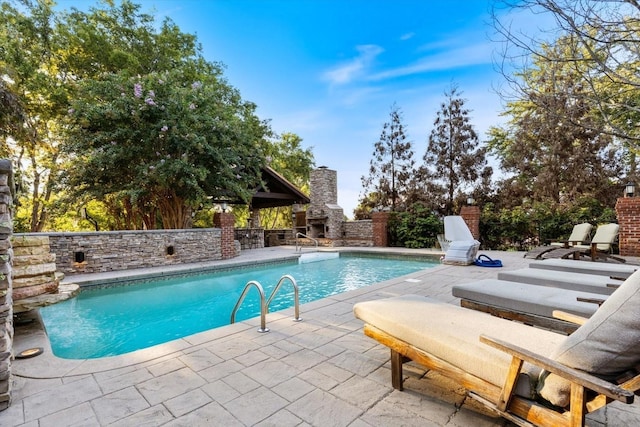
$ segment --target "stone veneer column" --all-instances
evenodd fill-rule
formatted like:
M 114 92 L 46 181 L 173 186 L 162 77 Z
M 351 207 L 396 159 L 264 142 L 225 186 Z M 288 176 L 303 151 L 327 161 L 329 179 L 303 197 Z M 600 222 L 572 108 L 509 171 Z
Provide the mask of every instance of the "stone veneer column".
M 235 238 L 234 233 L 235 216 L 231 213 L 218 213 L 220 212 L 214 214 L 214 226 L 221 229 L 221 249 L 222 259 L 229 259 L 235 257 L 236 251 L 234 241 Z
M 464 220 L 472 234 L 475 239 L 479 241 L 480 233 L 479 227 L 480 221 L 480 210 L 479 206 L 463 206 L 460 211 L 460 215 Z
M 620 256 L 640 256 L 640 197 L 625 197 L 623 198 L 618 198 L 615 208 L 619 225 L 620 226 L 618 239 Z
M 371 215 L 372 220 L 373 236 L 373 246 L 380 247 L 387 247 L 389 242 L 388 241 L 388 228 L 389 212 L 372 212 Z
M 11 161 L 3 158 L 0 162 L 0 410 L 4 410 L 9 407 L 11 400 L 11 361 L 14 329 L 13 325 L 11 257 L 12 252 L 10 239 L 13 231 L 11 207 L 13 203 L 12 198 L 11 185 L 13 181 Z
M 55 254 L 50 252 L 50 246 L 49 235 L 24 235 L 20 236 L 14 235 L 11 240 L 13 253 L 12 264 L 12 295 L 15 306 L 18 301 L 43 295 L 58 292 L 60 278 L 56 273 L 56 259 Z

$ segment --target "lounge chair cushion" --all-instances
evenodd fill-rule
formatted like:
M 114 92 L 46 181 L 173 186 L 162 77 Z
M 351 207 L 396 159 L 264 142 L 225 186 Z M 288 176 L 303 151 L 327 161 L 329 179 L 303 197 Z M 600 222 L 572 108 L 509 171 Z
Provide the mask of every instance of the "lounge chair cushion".
M 559 310 L 584 317 L 590 317 L 598 308 L 597 304 L 577 300 L 577 298 L 600 299 L 606 299 L 605 295 L 523 283 L 493 279 L 485 279 L 474 282 L 453 286 L 451 295 L 475 303 L 513 312 L 529 314 L 544 317 L 553 318 L 553 310 Z
M 501 387 L 505 380 L 510 365 L 511 357 L 507 354 L 484 344 L 479 341 L 480 335 L 484 334 L 510 342 L 540 354 L 548 355 L 549 351 L 565 339 L 564 335 L 499 318 L 483 313 L 415 295 L 406 295 L 398 297 L 359 303 L 354 306 L 354 313 L 356 317 L 387 333 L 486 381 Z M 520 379 L 516 393 L 525 397 L 531 397 L 535 388 L 535 382 L 540 371 L 531 365 L 525 364 L 524 373 Z
M 572 334 L 551 353 L 552 358 L 564 364 L 590 373 L 605 379 L 610 379 L 640 364 L 640 285 L 640 272 L 635 272 L 609 297 L 589 320 Z M 563 407 L 568 406 L 570 399 L 570 384 L 553 374 L 542 372 L 538 386 L 538 391 L 542 397 L 555 405 Z

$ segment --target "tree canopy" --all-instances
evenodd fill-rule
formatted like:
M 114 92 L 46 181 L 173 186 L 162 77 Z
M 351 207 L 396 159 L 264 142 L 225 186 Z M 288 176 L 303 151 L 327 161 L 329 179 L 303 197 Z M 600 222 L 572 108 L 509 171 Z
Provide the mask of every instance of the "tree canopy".
M 408 141 L 405 131 L 405 126 L 402 122 L 402 113 L 399 107 L 394 104 L 390 113 L 390 121 L 384 123 L 379 140 L 374 143 L 373 157 L 370 161 L 369 175 L 361 178 L 364 193 L 362 202 L 376 203 L 375 207 L 388 207 L 394 212 L 399 204 L 403 200 L 409 188 L 415 164 L 413 157 L 412 143 Z
M 602 130 L 606 125 L 586 96 L 582 96 L 588 89 L 582 84 L 574 66 L 561 61 L 546 58 L 560 58 L 567 50 L 566 44 L 573 41 L 569 38 L 563 38 L 545 49 L 545 56 L 537 59 L 532 67 L 522 72 L 523 87 L 530 89 L 522 92 L 521 99 L 508 103 L 504 115 L 510 117 L 508 124 L 499 128 L 491 128 L 489 145 L 500 159 L 502 168 L 515 175 L 526 196 L 535 201 L 569 202 L 588 195 L 603 200 L 607 199 L 611 183 L 621 172 L 620 157 L 617 153 L 621 147 L 614 144 L 612 136 Z
M 3 76 L 3 110 L 14 94 L 24 114 L 24 132 L 3 123 L 1 135 L 8 154 L 15 158 L 26 188 L 32 191 L 20 197 L 21 207 L 16 216 L 17 229 L 41 231 L 50 223 L 50 215 L 80 208 L 92 199 L 102 201 L 112 219 L 111 226 L 121 228 L 188 227 L 193 211 L 220 199 L 247 201 L 260 179 L 260 169 L 265 163 L 264 153 L 272 133 L 268 123 L 256 117 L 254 104 L 245 100 L 224 78 L 222 64 L 203 59 L 196 36 L 184 33 L 168 18 L 158 24 L 153 15 L 141 12 L 140 7 L 128 0 L 117 2 L 104 1 L 84 12 L 74 8 L 56 13 L 50 1 L 17 1 L 1 3 L 0 18 L 4 24 L 0 30 L 0 71 Z
M 99 80 L 90 79 L 80 85 L 69 115 L 69 130 L 64 149 L 74 160 L 74 168 L 68 170 L 68 185 L 78 194 L 89 194 L 101 200 L 110 195 L 127 197 L 144 218 L 151 218 L 152 209 L 157 209 L 164 228 L 184 228 L 189 226 L 192 210 L 212 199 L 224 198 L 248 202 L 259 181 L 261 167 L 264 163 L 260 148 L 261 140 L 267 133 L 267 127 L 254 115 L 255 105 L 242 101 L 237 92 L 211 73 L 201 73 L 194 82 L 190 74 L 178 69 L 131 78 L 128 73 L 106 74 Z M 156 228 L 150 223 L 146 223 L 147 228 Z
M 480 140 L 471 123 L 470 112 L 465 106 L 465 102 L 456 86 L 452 86 L 445 94 L 445 100 L 440 105 L 440 109 L 436 114 L 432 130 L 428 138 L 428 144 L 424 158 L 424 167 L 421 175 L 427 194 L 434 199 L 432 203 L 445 215 L 450 215 L 454 213 L 454 199 L 457 192 L 461 192 L 465 186 L 472 186 L 481 178 L 490 178 L 492 171 L 487 165 L 485 156 L 486 148 L 480 144 Z

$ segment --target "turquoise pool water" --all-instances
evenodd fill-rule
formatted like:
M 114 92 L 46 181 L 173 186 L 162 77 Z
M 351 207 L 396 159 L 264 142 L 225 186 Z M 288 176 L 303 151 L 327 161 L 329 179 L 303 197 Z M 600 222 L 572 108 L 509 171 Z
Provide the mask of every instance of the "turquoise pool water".
M 280 278 L 286 274 L 293 276 L 298 284 L 300 304 L 366 286 L 437 265 L 436 261 L 346 256 L 314 262 L 282 264 L 215 273 L 95 290 L 83 290 L 77 298 L 43 308 L 40 311 L 55 355 L 62 358 L 76 359 L 93 358 L 117 355 L 148 347 L 214 328 L 229 324 L 231 312 L 247 282 L 255 279 L 263 286 L 267 298 Z M 260 315 L 260 304 L 257 290 L 251 289 L 235 317 L 239 321 Z M 272 312 L 293 306 L 293 287 L 286 281 L 268 308 Z

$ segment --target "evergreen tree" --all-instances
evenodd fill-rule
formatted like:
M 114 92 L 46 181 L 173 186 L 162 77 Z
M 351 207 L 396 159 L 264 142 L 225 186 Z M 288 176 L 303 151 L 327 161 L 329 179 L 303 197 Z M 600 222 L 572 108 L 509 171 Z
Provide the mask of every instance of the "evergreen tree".
M 428 196 L 440 211 L 445 215 L 453 214 L 454 210 L 456 192 L 460 192 L 465 185 L 472 185 L 482 178 L 487 179 L 492 173 L 491 168 L 486 166 L 486 149 L 481 146 L 477 135 L 470 121 L 469 110 L 464 107 L 465 101 L 461 98 L 461 94 L 456 87 L 452 86 L 450 90 L 445 93 L 445 99 L 437 113 L 433 128 L 429 136 L 427 149 L 424 158 L 424 166 L 421 170 L 422 184 Z
M 373 157 L 370 162 L 369 175 L 361 178 L 364 194 L 361 198 L 361 203 L 372 199 L 369 194 L 376 193 L 375 201 L 382 207 L 390 207 L 392 211 L 396 211 L 400 204 L 406 204 L 405 196 L 409 187 L 415 164 L 413 158 L 412 143 L 408 141 L 402 121 L 402 114 L 398 106 L 393 105 L 390 114 L 390 121 L 384 123 L 380 138 L 374 145 Z

